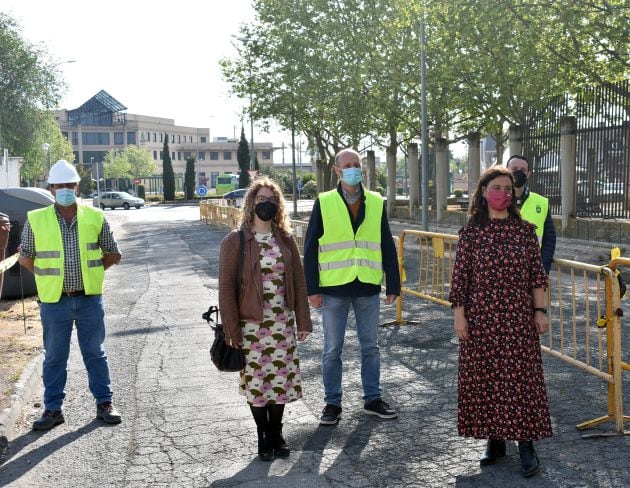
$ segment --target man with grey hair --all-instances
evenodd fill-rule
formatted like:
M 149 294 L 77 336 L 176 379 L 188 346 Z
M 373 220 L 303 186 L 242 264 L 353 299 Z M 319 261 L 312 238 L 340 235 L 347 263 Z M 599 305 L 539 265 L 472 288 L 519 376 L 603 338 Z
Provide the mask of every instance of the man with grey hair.
M 322 367 L 326 404 L 320 420 L 320 425 L 336 425 L 341 417 L 342 407 L 342 352 L 350 307 L 354 310 L 358 340 L 361 352 L 361 374 L 365 413 L 387 419 L 397 418 L 397 412 L 381 398 L 380 371 L 380 355 L 378 340 L 381 283 L 385 277 L 386 289 L 385 304 L 393 304 L 400 292 L 400 280 L 396 250 L 387 218 L 384 202 L 380 194 L 364 189 L 361 184 L 362 170 L 360 155 L 354 149 L 343 149 L 336 155 L 334 169 L 339 179 L 338 188 L 320 194 L 314 205 L 305 239 L 304 252 L 304 266 L 310 305 L 322 309 L 324 344 Z

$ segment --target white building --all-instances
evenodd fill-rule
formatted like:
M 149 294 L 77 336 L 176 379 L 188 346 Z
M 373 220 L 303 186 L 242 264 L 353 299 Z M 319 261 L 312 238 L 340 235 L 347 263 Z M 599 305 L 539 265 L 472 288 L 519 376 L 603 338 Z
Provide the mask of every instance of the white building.
M 2 156 L 0 159 L 0 188 L 16 187 L 20 187 L 20 174 L 21 158 L 13 157 L 8 157 L 8 150 L 4 149 L 2 152 Z

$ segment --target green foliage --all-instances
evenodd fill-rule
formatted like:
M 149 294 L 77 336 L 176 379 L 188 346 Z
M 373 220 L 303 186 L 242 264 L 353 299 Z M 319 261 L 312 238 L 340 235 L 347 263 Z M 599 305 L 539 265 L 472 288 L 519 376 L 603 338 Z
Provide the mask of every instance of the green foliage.
M 145 199 L 146 195 L 146 190 L 144 185 L 143 184 L 139 184 L 138 186 L 137 184 L 137 196 L 140 198 Z
M 248 171 L 250 162 L 250 151 L 248 142 L 245 136 L 244 128 L 242 126 L 241 134 L 237 151 L 237 158 L 239 169 L 239 188 L 245 188 L 249 186 L 250 180 Z
M 185 200 L 191 200 L 194 198 L 195 184 L 195 158 L 191 157 L 186 159 L 186 164 L 185 179 L 184 183 L 185 187 Z
M 0 12 L 0 147 L 9 149 L 10 154 L 24 156 L 28 154 L 30 167 L 23 176 L 26 180 L 33 180 L 39 177 L 39 171 L 34 158 L 38 145 L 41 147 L 42 140 L 41 131 L 46 129 L 48 116 L 45 112 L 46 109 L 55 105 L 59 99 L 63 84 L 55 63 L 50 60 L 48 54 L 43 48 L 34 46 L 22 38 L 20 25 L 7 14 Z
M 175 198 L 175 177 L 168 143 L 169 137 L 167 133 L 165 133 L 163 149 L 163 175 L 162 173 L 163 185 L 164 201 L 173 201 Z
M 120 149 L 112 149 L 107 153 L 103 162 L 104 178 L 128 178 L 131 174 L 131 164 L 130 164 L 126 153 Z
M 92 192 L 93 188 L 93 182 L 91 176 L 91 171 L 83 166 L 77 166 L 77 170 L 81 178 L 79 184 L 80 194 L 88 196 Z
M 104 172 L 106 178 L 128 178 L 147 177 L 155 174 L 157 168 L 152 159 L 150 151 L 145 148 L 141 148 L 135 145 L 130 145 L 123 149 L 112 149 L 106 154 L 104 162 Z
M 454 189 L 454 193 L 453 191 L 455 197 L 459 198 L 463 197 L 464 191 L 465 190 L 459 189 Z
M 314 180 L 310 180 L 303 184 L 301 195 L 304 198 L 315 198 L 317 195 L 317 185 L 315 181 Z

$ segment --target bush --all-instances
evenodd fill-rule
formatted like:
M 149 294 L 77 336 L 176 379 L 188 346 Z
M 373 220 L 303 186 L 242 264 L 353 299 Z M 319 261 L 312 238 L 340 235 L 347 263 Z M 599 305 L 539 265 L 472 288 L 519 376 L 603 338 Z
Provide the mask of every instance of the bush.
M 464 193 L 464 190 L 460 189 L 455 189 L 454 192 L 454 196 L 458 198 L 462 198 Z
M 317 185 L 315 181 L 314 180 L 310 180 L 303 184 L 301 195 L 304 198 L 315 198 L 317 195 Z
M 137 196 L 140 198 L 145 199 L 145 186 L 141 184 L 140 184 L 138 185 L 137 186 Z

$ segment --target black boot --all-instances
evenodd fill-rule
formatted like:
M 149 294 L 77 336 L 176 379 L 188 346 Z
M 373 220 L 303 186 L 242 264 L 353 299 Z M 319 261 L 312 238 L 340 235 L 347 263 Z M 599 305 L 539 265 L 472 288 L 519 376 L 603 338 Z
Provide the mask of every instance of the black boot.
M 262 427 L 257 427 L 258 439 L 258 455 L 260 460 L 268 462 L 273 460 L 273 449 L 271 445 L 267 430 Z
M 269 437 L 273 452 L 275 456 L 283 458 L 289 457 L 290 451 L 282 435 L 282 424 L 274 425 L 270 424 L 269 429 Z
M 518 445 L 521 462 L 521 472 L 524 477 L 528 477 L 532 476 L 538 472 L 540 468 L 540 463 L 535 451 L 534 446 L 532 441 L 519 441 Z
M 505 440 L 488 439 L 486 449 L 484 455 L 480 459 L 480 466 L 486 466 L 495 463 L 498 458 L 506 456 L 506 447 Z
M 258 452 L 259 458 L 263 461 L 271 461 L 273 458 L 273 448 L 272 448 L 269 436 L 269 424 L 268 411 L 266 407 L 255 407 L 250 404 L 250 409 L 254 418 L 257 427 L 258 441 Z

